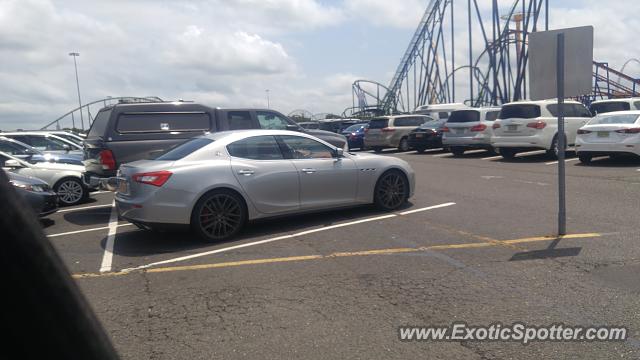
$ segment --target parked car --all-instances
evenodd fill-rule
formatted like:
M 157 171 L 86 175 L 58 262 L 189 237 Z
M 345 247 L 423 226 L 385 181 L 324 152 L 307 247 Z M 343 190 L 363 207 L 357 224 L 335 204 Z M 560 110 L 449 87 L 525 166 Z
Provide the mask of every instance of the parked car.
M 278 130 L 249 130 L 234 132 L 221 132 L 195 138 L 152 160 L 140 160 L 120 166 L 115 202 L 120 216 L 144 229 L 172 226 L 190 226 L 193 231 L 206 240 L 223 240 L 234 236 L 243 228 L 247 220 L 340 207 L 372 203 L 385 210 L 393 210 L 403 205 L 414 191 L 414 172 L 406 162 L 397 158 L 364 153 L 350 154 L 322 140 L 304 133 Z
M 445 126 L 446 120 L 442 119 L 435 120 L 432 118 L 410 132 L 408 139 L 409 147 L 414 149 L 420 153 L 424 152 L 426 149 L 439 148 L 443 146 L 442 142 L 443 132 Z
M 347 139 L 349 150 L 356 149 L 364 149 L 364 137 L 369 125 L 368 123 L 357 123 L 359 124 L 354 124 L 346 128 L 342 131 L 342 135 L 344 135 Z
M 542 100 L 540 101 L 520 101 L 503 105 L 497 119 L 492 126 L 494 133 L 491 143 L 505 159 L 513 159 L 518 152 L 527 150 L 540 149 L 546 150 L 548 155 L 555 158 L 558 151 L 557 116 L 558 104 L 556 100 Z M 589 121 L 591 114 L 585 106 L 579 102 L 567 100 L 564 104 L 565 134 L 566 144 L 571 147 L 575 142 L 577 130 Z
M 484 149 L 492 151 L 491 139 L 493 135 L 492 125 L 497 118 L 500 111 L 500 107 L 487 107 L 485 108 L 479 108 L 453 111 L 449 117 L 443 130 L 442 143 L 447 148 L 456 156 L 462 155 L 467 149 Z
M 36 149 L 28 145 L 13 139 L 0 136 L 0 151 L 7 153 L 30 163 L 45 162 L 54 162 L 83 165 L 81 155 L 51 153 L 43 152 Z
M 82 146 L 82 145 L 84 138 L 81 136 L 69 131 L 59 130 L 40 130 L 43 132 L 50 134 L 55 135 L 66 140 L 73 142 L 80 146 Z
M 341 133 L 345 129 L 355 124 L 361 123 L 364 121 L 360 119 L 350 118 L 346 118 L 342 119 L 324 119 L 318 121 L 319 129 L 335 133 Z
M 423 105 L 418 107 L 414 110 L 414 114 L 420 114 L 429 116 L 437 120 L 447 120 L 452 111 L 458 110 L 469 109 L 470 107 L 462 103 L 444 103 L 442 104 L 431 104 Z
M 15 188 L 18 194 L 27 201 L 39 217 L 43 217 L 52 214 L 58 210 L 58 195 L 51 189 L 47 183 L 37 178 L 23 175 L 7 171 L 6 174 L 9 179 L 9 181 Z
M 301 127 L 305 129 L 319 129 L 319 123 L 316 121 L 311 121 L 307 122 L 298 122 L 297 124 Z
M 577 133 L 576 144 L 576 150 L 578 157 L 581 162 L 586 164 L 591 162 L 592 158 L 596 156 L 614 156 L 624 154 L 629 154 L 640 156 L 640 111 L 637 110 L 633 111 L 626 111 L 603 113 L 594 117 L 584 126 L 579 129 Z
M 174 146 L 194 137 L 208 133 L 223 131 L 249 129 L 269 129 L 292 130 L 317 136 L 335 146 L 347 149 L 346 139 L 341 135 L 320 130 L 304 129 L 287 117 L 276 111 L 259 109 L 228 109 L 212 108 L 198 104 L 182 102 L 164 102 L 160 103 L 125 103 L 108 106 L 98 112 L 84 142 L 85 174 L 83 178 L 86 184 L 93 187 L 103 183 L 106 179 L 115 175 L 120 164 L 137 160 L 152 158 Z
M 56 135 L 35 131 L 37 132 L 10 132 L 2 133 L 2 136 L 14 139 L 30 146 L 44 152 L 60 154 L 72 154 L 81 155 L 83 147 L 69 140 L 64 139 Z
M 385 148 L 397 148 L 401 151 L 408 151 L 410 148 L 408 141 L 409 134 L 412 130 L 421 125 L 432 118 L 424 115 L 395 115 L 380 117 L 370 120 L 369 127 L 365 136 L 365 148 L 372 149 L 377 152 L 381 151 Z
M 59 200 L 62 205 L 75 205 L 86 199 L 89 195 L 90 189 L 83 184 L 81 180 L 81 175 L 84 168 L 78 165 L 56 163 L 42 162 L 31 164 L 5 153 L 0 152 L 0 165 L 10 171 L 19 174 L 38 178 L 46 182 L 58 195 Z
M 591 103 L 589 109 L 593 116 L 604 113 L 618 111 L 640 110 L 640 97 L 634 97 L 632 98 L 617 98 L 613 99 L 597 100 Z

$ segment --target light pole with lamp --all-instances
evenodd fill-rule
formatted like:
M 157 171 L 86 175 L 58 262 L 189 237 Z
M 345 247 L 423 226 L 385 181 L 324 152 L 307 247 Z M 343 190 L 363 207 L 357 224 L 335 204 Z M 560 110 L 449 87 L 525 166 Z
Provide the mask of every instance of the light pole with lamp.
M 84 125 L 82 107 L 80 91 L 78 75 L 76 58 L 80 55 L 78 52 L 70 52 L 69 55 L 73 57 L 74 61 L 75 74 L 77 87 L 78 98 L 80 115 L 81 117 L 81 125 L 83 131 L 84 129 Z M 73 126 L 74 126 L 75 129 L 75 123 Z

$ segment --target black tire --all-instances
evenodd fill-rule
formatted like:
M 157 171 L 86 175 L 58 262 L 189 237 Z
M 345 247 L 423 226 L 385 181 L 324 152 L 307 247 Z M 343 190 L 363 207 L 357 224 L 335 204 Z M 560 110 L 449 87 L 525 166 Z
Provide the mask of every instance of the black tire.
M 461 156 L 464 154 L 465 150 L 463 147 L 453 146 L 455 147 L 451 147 L 450 150 L 454 156 Z
M 198 201 L 194 207 L 191 217 L 191 230 L 202 239 L 211 242 L 221 241 L 229 239 L 237 235 L 245 226 L 247 219 L 247 208 L 244 199 L 236 193 L 232 191 L 224 189 L 217 189 L 209 192 L 203 195 Z
M 499 151 L 500 155 L 506 160 L 513 160 L 515 157 L 517 153 L 514 149 L 508 148 L 500 148 Z
M 378 180 L 374 189 L 374 203 L 379 208 L 386 211 L 392 211 L 398 208 L 407 202 L 410 192 L 408 179 L 405 174 L 398 170 L 389 170 L 382 174 Z
M 586 154 L 578 154 L 578 158 L 581 163 L 587 165 L 585 164 L 590 164 L 592 160 L 592 155 Z
M 400 152 L 404 152 L 409 151 L 410 147 L 409 146 L 408 140 L 406 137 L 402 137 L 404 138 L 401 138 L 398 148 L 398 149 Z
M 88 190 L 82 183 L 79 178 L 67 177 L 60 180 L 54 184 L 53 189 L 58 195 L 58 199 L 61 205 L 66 206 L 71 206 L 79 204 L 87 198 L 89 194 Z
M 426 149 L 424 148 L 415 148 L 415 149 L 418 153 L 422 153 L 421 154 L 425 152 Z
M 552 159 L 556 160 L 558 157 L 559 148 L 558 147 L 558 137 L 559 136 L 555 135 L 552 141 L 551 147 L 550 149 L 546 151 L 547 156 Z M 566 137 L 565 139 L 565 153 L 566 151 L 567 146 L 566 141 Z
M 374 147 L 372 148 L 374 152 L 378 153 L 382 152 L 383 148 L 381 147 Z

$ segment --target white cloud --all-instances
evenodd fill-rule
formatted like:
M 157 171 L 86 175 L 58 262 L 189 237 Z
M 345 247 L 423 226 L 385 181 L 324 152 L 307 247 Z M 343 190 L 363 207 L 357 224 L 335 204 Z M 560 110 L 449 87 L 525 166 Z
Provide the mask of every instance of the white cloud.
M 397 0 L 393 1 L 385 0 L 345 0 L 345 7 L 350 15 L 359 19 L 357 20 L 371 22 L 380 26 L 389 26 L 412 29 L 416 28 L 426 9 L 427 2 L 419 0 Z

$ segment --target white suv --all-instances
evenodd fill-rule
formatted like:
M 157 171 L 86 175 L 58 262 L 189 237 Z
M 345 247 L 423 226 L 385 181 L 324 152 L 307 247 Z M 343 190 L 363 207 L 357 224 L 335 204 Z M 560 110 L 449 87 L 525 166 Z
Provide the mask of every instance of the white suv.
M 557 115 L 558 105 L 556 100 L 544 100 L 540 101 L 524 101 L 514 102 L 503 105 L 497 120 L 493 124 L 494 133 L 491 142 L 493 147 L 497 149 L 503 158 L 511 159 L 519 152 L 524 150 L 539 149 L 547 150 L 548 155 L 553 157 L 557 156 Z M 591 117 L 590 111 L 582 104 L 576 101 L 565 101 L 564 106 L 565 134 L 566 145 L 574 145 L 578 128 L 587 123 Z
M 486 149 L 492 151 L 491 140 L 493 133 L 492 126 L 500 111 L 500 107 L 488 107 L 484 108 L 476 108 L 465 110 L 456 110 L 451 113 L 443 129 L 442 143 L 447 148 L 456 156 L 462 155 L 467 149 Z

